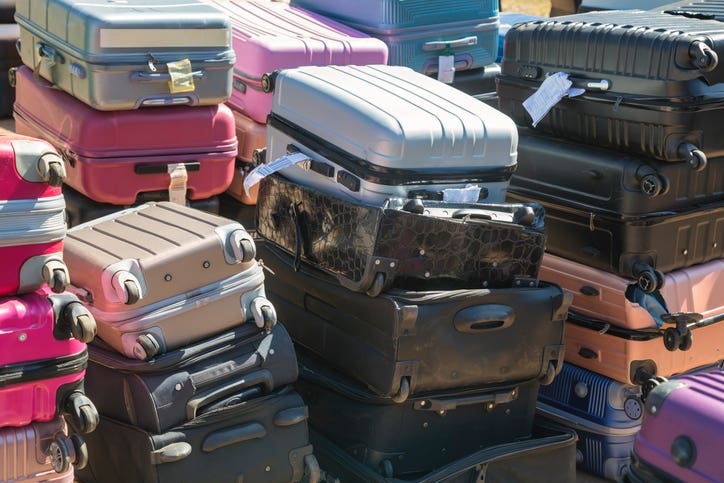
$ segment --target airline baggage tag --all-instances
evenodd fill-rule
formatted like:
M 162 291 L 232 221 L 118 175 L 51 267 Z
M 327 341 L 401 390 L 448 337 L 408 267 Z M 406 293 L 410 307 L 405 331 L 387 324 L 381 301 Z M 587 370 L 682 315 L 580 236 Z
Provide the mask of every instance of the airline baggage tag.
M 248 194 L 251 187 L 260 182 L 263 178 L 283 169 L 296 164 L 304 163 L 302 167 L 308 166 L 310 159 L 306 154 L 299 152 L 292 153 L 282 156 L 272 162 L 265 164 L 261 164 L 248 173 L 244 181 L 244 191 Z
M 437 79 L 442 82 L 449 84 L 453 82 L 454 78 L 455 70 L 455 55 L 443 55 L 438 57 L 438 75 Z
M 180 205 L 185 206 L 186 202 L 186 197 L 188 174 L 184 163 L 174 163 L 168 165 L 168 172 L 170 175 L 170 181 L 168 190 L 169 196 L 169 201 Z
M 174 93 L 190 92 L 195 90 L 195 85 L 193 79 L 192 67 L 189 59 L 187 58 L 179 61 L 166 63 L 171 80 L 168 83 L 171 94 Z
M 532 118 L 532 126 L 535 127 L 562 98 L 566 96 L 572 97 L 583 94 L 585 89 L 576 88 L 572 87 L 573 83 L 568 78 L 568 74 L 563 72 L 559 72 L 550 75 L 543 81 L 537 91 L 530 96 L 523 102 L 523 106 Z

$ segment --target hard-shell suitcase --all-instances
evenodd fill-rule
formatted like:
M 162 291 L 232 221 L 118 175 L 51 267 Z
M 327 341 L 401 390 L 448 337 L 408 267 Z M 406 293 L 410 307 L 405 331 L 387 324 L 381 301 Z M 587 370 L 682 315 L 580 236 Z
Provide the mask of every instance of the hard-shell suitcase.
M 65 205 L 60 186 L 65 175 L 62 160 L 54 148 L 46 142 L 10 133 L 0 134 L 0 256 L 3 266 L 0 272 L 0 295 L 31 292 L 47 282 L 56 293 L 64 290 L 69 281 L 68 272 L 63 262 L 62 252 L 66 228 L 63 214 Z
M 631 471 L 635 476 L 640 468 L 645 472 L 641 477 L 650 482 L 671 481 L 701 482 L 724 481 L 724 466 L 721 461 L 720 440 L 724 423 L 724 370 L 683 376 L 662 383 L 653 389 L 647 397 L 642 427 L 634 442 L 634 456 Z
M 565 361 L 626 384 L 642 384 L 653 376 L 668 377 L 724 361 L 724 316 L 717 316 L 699 320 L 694 320 L 686 324 L 687 335 L 682 336 L 670 331 L 671 337 L 667 337 L 659 331 L 638 331 L 617 327 L 602 321 L 570 312 L 565 331 Z M 682 350 L 670 350 L 674 345 Z
M 24 66 L 16 71 L 16 91 L 15 116 L 17 132 L 45 139 L 56 147 L 64 157 L 67 176 L 65 183 L 97 202 L 125 205 L 136 203 L 139 194 L 162 190 L 185 199 L 205 199 L 224 192 L 231 183 L 237 147 L 234 118 L 230 109 L 223 104 L 208 106 L 181 106 L 162 109 L 106 112 L 93 109 L 64 92 L 51 88 L 50 84 L 41 79 L 36 80 L 28 67 Z
M 570 260 L 546 253 L 543 258 L 539 274 L 540 279 L 558 284 L 565 290 L 573 294 L 571 310 L 583 315 L 600 319 L 614 325 L 631 329 L 646 329 L 660 327 L 664 324 L 663 315 L 669 313 L 697 313 L 707 318 L 724 314 L 724 300 L 721 296 L 721 289 L 724 285 L 724 258 L 667 273 L 666 282 L 656 293 L 648 294 L 638 289 L 634 281 L 625 279 Z
M 19 48 L 23 63 L 56 86 L 98 110 L 127 110 L 142 107 L 180 105 L 213 105 L 226 101 L 231 94 L 232 72 L 235 56 L 232 48 L 229 21 L 225 14 L 202 0 L 126 0 L 109 4 L 106 0 L 51 0 L 47 1 L 21 0 L 17 2 L 15 18 L 21 29 Z
M 91 432 L 99 419 L 93 403 L 84 395 L 83 380 L 87 364 L 86 342 L 92 340 L 96 332 L 95 321 L 86 308 L 71 293 L 48 294 L 44 290 L 23 295 L 0 298 L 0 426 L 24 426 L 33 421 L 50 421 L 59 414 L 67 414 L 69 423 L 80 432 Z
M 277 78 L 274 102 L 267 130 L 267 161 L 272 161 L 298 150 L 311 159 L 285 168 L 281 172 L 291 180 L 356 200 L 380 204 L 389 197 L 441 199 L 445 188 L 464 188 L 469 184 L 480 186 L 478 201 L 502 203 L 512 173 L 515 169 L 517 153 L 517 128 L 507 116 L 458 90 L 404 67 L 392 66 L 330 66 L 326 67 L 306 67 L 282 71 Z
M 265 394 L 297 380 L 297 361 L 291 339 L 282 325 L 278 324 L 267 334 L 261 333 L 248 323 L 234 329 L 177 350 L 163 354 L 146 362 L 128 359 L 118 354 L 101 341 L 89 345 L 89 362 L 85 382 L 86 391 L 102 414 L 115 420 L 133 425 L 150 432 L 162 433 L 195 417 L 195 415 L 232 396 L 239 402 Z
M 233 34 L 233 47 L 238 58 L 234 67 L 234 80 L 232 94 L 228 104 L 260 123 L 265 123 L 272 106 L 272 92 L 274 88 L 274 78 L 279 70 L 308 65 L 354 65 L 387 64 L 388 47 L 381 41 L 328 18 L 290 5 L 286 2 L 272 3 L 265 1 L 211 0 L 213 4 L 229 16 Z
M 563 200 L 550 201 L 539 195 L 530 197 L 511 190 L 507 197 L 512 203 L 539 202 L 546 210 L 546 250 L 556 255 L 628 278 L 634 278 L 643 291 L 650 293 L 664 285 L 664 273 L 724 257 L 724 200 L 677 212 L 667 211 L 642 217 L 614 216 L 568 204 Z
M 255 185 L 246 191 L 243 185 L 248 173 L 257 166 L 260 153 L 266 145 L 266 124 L 259 123 L 237 111 L 233 111 L 235 120 L 238 149 L 233 179 L 226 193 L 245 204 L 255 205 L 257 201 L 259 186 Z
M 82 438 L 77 435 L 68 437 L 65 423 L 61 416 L 47 422 L 34 422 L 22 427 L 0 427 L 0 482 L 53 483 L 74 483 L 74 468 L 81 468 L 87 463 L 88 455 Z
M 255 245 L 249 233 L 237 222 L 169 202 L 145 204 L 79 225 L 68 231 L 64 255 L 73 276 L 73 288 L 85 301 L 98 322 L 98 335 L 107 343 L 128 357 L 143 359 L 187 345 L 250 320 L 267 332 L 276 321 L 274 309 L 264 295 L 264 276 L 262 268 L 255 260 Z
M 0 119 L 11 117 L 13 109 L 13 105 L 15 97 L 15 93 L 11 86 L 10 79 L 8 73 L 10 68 L 20 66 L 22 62 L 16 48 L 16 43 L 19 37 L 19 27 L 15 24 L 7 24 L 0 22 Z M 1 6 L 0 8 L 0 18 L 2 15 Z
M 324 358 L 329 365 L 360 381 L 381 396 L 393 396 L 401 403 L 410 395 L 470 386 L 496 385 L 537 378 L 548 384 L 560 369 L 562 362 L 563 323 L 570 300 L 558 286 L 542 283 L 537 287 L 443 291 L 390 291 L 373 298 L 347 290 L 326 274 L 304 265 L 294 271 L 292 257 L 265 243 L 261 247 L 260 256 L 273 273 L 266 280 L 267 292 L 295 343 Z
M 352 2 L 340 2 L 332 0 L 292 0 L 292 3 L 333 18 L 382 40 L 386 43 L 389 49 L 389 64 L 406 66 L 425 74 L 438 73 L 439 56 L 455 56 L 452 61 L 455 71 L 479 68 L 494 62 L 497 50 L 498 2 L 494 0 L 457 0 L 453 9 L 448 2 L 437 0 L 375 0 Z
M 545 245 L 544 213 L 540 206 L 533 204 L 501 204 L 451 203 L 393 198 L 382 204 L 368 204 L 356 202 L 288 181 L 281 176 L 274 174 L 261 180 L 260 197 L 257 206 L 257 230 L 260 236 L 294 256 L 296 264 L 302 261 L 333 275 L 346 288 L 373 296 L 392 287 L 411 289 L 491 288 L 529 285 L 535 282 Z
M 696 169 L 703 169 L 707 158 L 724 156 L 724 146 L 714 127 L 721 116 L 721 96 L 724 91 L 724 70 L 717 61 L 724 52 L 721 24 L 713 20 L 696 19 L 650 11 L 633 10 L 586 13 L 516 25 L 506 35 L 498 87 L 500 109 L 510 115 L 521 125 L 530 125 L 530 119 L 521 103 L 536 91 L 547 75 L 559 72 L 567 73 L 574 86 L 586 89 L 583 95 L 563 98 L 535 127 L 555 135 L 598 145 L 604 145 L 669 161 L 686 161 Z
M 684 163 L 661 163 L 642 156 L 635 156 L 611 150 L 551 137 L 523 127 L 519 131 L 518 158 L 518 167 L 511 180 L 511 190 L 533 198 L 541 195 L 551 199 L 566 200 L 567 203 L 598 212 L 624 216 L 644 216 L 666 211 L 696 208 L 703 203 L 724 200 L 724 158 L 710 158 L 706 171 L 693 171 Z
M 666 4 L 668 0 L 639 0 L 634 3 L 624 0 L 583 0 L 578 8 L 577 12 L 581 13 L 606 10 L 623 10 L 632 9 L 655 10 L 663 10 L 659 7 Z
M 463 71 L 455 75 L 455 79 L 450 85 L 459 90 L 472 96 L 487 93 L 494 93 L 496 88 L 495 79 L 500 73 L 500 64 L 492 63 L 483 67 L 475 69 Z
M 655 5 L 647 6 L 649 10 L 663 12 L 672 15 L 679 15 L 687 17 L 706 19 L 724 20 L 724 3 L 720 0 L 685 0 L 677 2 L 666 2 L 659 0 L 655 0 Z
M 381 470 L 386 476 L 399 476 L 428 472 L 485 447 L 529 438 L 532 432 L 535 404 L 539 381 L 535 380 L 474 390 L 468 387 L 458 391 L 430 393 L 410 398 L 400 405 L 389 398 L 379 397 L 360 384 L 331 370 L 318 360 L 314 360 L 300 353 L 300 379 L 295 386 L 309 406 L 311 426 L 372 468 Z
M 629 456 L 633 445 L 634 438 L 641 426 L 641 418 L 643 414 L 643 404 L 640 386 L 622 384 L 604 376 L 570 364 L 565 363 L 561 372 L 551 385 L 540 388 L 537 404 L 538 412 L 544 417 L 576 431 L 578 435 L 577 450 L 579 457 L 577 463 L 579 467 L 589 473 L 611 480 L 618 481 L 630 460 Z
M 98 429 L 86 438 L 90 459 L 87 467 L 75 473 L 84 482 L 115 482 L 120 474 L 127 480 L 140 483 L 183 482 L 237 483 L 242 482 L 298 482 L 307 474 L 309 483 L 319 482 L 319 468 L 312 453 L 307 426 L 307 408 L 299 395 L 287 387 L 271 394 L 236 404 L 231 400 L 228 406 L 211 409 L 180 425 L 160 434 L 153 434 L 136 427 L 102 416 Z

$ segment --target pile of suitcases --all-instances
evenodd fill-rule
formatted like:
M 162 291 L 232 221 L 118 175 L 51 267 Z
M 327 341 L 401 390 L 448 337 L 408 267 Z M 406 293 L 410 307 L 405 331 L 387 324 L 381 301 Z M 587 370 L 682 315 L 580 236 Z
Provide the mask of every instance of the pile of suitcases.
M 541 391 L 539 406 L 544 413 L 578 430 L 580 462 L 586 470 L 615 480 L 626 470 L 644 410 L 643 397 L 660 378 L 721 364 L 724 346 L 724 159 L 716 138 L 721 102 L 720 38 L 724 35 L 724 23 L 714 20 L 722 3 L 716 1 L 644 11 L 597 12 L 526 22 L 512 27 L 506 36 L 497 89 L 499 107 L 520 125 L 518 168 L 511 181 L 508 199 L 514 202 L 539 202 L 546 210 L 547 243 L 539 277 L 558 283 L 574 296 L 566 327 L 564 370 L 554 383 Z M 686 465 L 706 473 L 708 462 L 691 460 Z M 665 472 L 689 481 L 694 473 Z M 549 109 L 540 120 L 537 109 Z M 636 461 L 644 461 L 654 453 L 648 452 Z M 710 409 L 722 412 L 721 402 Z

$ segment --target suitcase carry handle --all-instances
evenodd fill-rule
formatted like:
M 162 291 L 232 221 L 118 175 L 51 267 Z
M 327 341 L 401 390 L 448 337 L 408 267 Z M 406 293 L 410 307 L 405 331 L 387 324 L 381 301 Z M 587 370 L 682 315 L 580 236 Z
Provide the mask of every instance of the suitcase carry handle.
M 432 51 L 440 51 L 477 45 L 478 41 L 477 36 L 471 36 L 467 37 L 448 41 L 431 41 L 427 42 L 422 45 L 422 50 L 427 52 Z
M 157 450 L 151 452 L 151 465 L 157 465 L 174 462 L 184 459 L 192 453 L 192 447 L 189 443 L 183 442 L 176 442 L 163 447 Z
M 265 437 L 267 432 L 263 425 L 257 422 L 254 422 L 226 429 L 212 433 L 205 438 L 200 449 L 204 452 L 209 453 L 222 448 L 254 439 L 261 439 Z
M 167 82 L 171 81 L 171 75 L 168 73 L 153 73 L 138 71 L 131 73 L 131 80 L 142 82 Z M 205 79 L 207 75 L 205 70 L 201 70 L 199 71 L 194 71 L 191 73 L 194 81 Z
M 472 334 L 507 328 L 513 324 L 515 317 L 515 312 L 513 308 L 509 306 L 496 304 L 480 305 L 466 308 L 456 313 L 453 320 L 455 328 L 458 332 Z
M 603 79 L 589 79 L 572 77 L 568 77 L 568 80 L 572 82 L 572 87 L 583 89 L 587 91 L 596 91 L 598 92 L 607 91 L 610 89 L 611 85 L 610 81 Z
M 164 163 L 140 163 L 135 165 L 134 166 L 134 173 L 139 175 L 152 174 L 163 174 L 168 173 L 168 164 Z M 183 164 L 187 171 L 200 171 L 201 166 L 200 162 L 188 162 L 179 164 Z
M 484 405 L 486 411 L 490 411 L 498 405 L 512 402 L 518 398 L 519 393 L 519 389 L 517 386 L 502 392 L 497 392 L 445 398 L 425 398 L 414 402 L 414 409 L 421 411 L 432 411 L 437 412 L 454 410 L 461 406 L 478 405 Z
M 213 389 L 200 393 L 188 401 L 186 407 L 186 414 L 187 420 L 194 419 L 197 415 L 200 408 L 210 405 L 244 389 L 250 388 L 256 386 L 262 386 L 262 391 L 265 393 L 271 392 L 273 385 L 273 378 L 271 373 L 265 368 L 242 377 L 230 384 L 220 388 Z

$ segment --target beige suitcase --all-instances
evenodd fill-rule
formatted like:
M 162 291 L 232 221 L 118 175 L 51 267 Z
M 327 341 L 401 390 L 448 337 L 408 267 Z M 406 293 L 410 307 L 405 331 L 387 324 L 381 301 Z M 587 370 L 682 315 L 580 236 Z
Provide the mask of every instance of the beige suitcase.
M 263 330 L 270 330 L 276 320 L 274 308 L 265 296 L 263 269 L 255 260 L 255 245 L 251 236 L 240 223 L 194 209 L 168 202 L 145 204 L 79 225 L 69 230 L 65 245 L 64 258 L 71 274 L 72 291 L 87 303 L 98 324 L 98 336 L 128 357 L 145 359 L 229 329 L 251 319 Z

